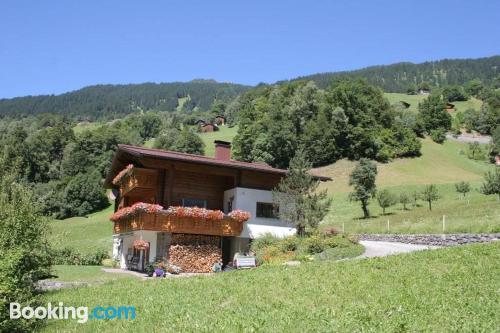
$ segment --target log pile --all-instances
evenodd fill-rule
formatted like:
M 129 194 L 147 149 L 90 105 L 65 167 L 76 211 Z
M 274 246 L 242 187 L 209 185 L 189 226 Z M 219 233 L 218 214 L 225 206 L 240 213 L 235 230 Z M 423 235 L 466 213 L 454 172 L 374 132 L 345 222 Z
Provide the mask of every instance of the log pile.
M 219 246 L 220 242 L 220 237 L 216 236 L 197 235 L 185 234 L 173 234 L 171 244 L 169 250 L 169 264 L 180 267 L 182 272 L 205 273 L 212 272 L 212 268 L 215 263 L 222 261 L 222 252 Z

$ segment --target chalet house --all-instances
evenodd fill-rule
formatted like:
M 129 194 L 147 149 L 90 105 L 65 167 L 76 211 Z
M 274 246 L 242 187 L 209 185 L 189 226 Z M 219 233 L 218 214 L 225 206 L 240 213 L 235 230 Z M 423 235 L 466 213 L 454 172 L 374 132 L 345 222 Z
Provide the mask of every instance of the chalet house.
M 218 126 L 216 124 L 208 123 L 200 123 L 198 129 L 199 127 L 199 131 L 203 133 L 209 132 L 213 132 L 218 130 Z
M 119 144 L 104 185 L 115 193 L 115 212 L 111 218 L 114 223 L 113 232 L 113 257 L 120 262 L 121 268 L 142 270 L 147 263 L 166 259 L 174 261 L 174 253 L 179 248 L 178 244 L 191 244 L 195 257 L 203 244 L 211 244 L 224 264 L 230 262 L 236 252 L 247 252 L 252 239 L 267 233 L 282 237 L 296 233 L 294 227 L 279 220 L 277 216 L 277 207 L 273 206 L 272 190 L 288 172 L 286 170 L 274 168 L 266 164 L 242 162 L 231 160 L 231 144 L 223 141 L 215 141 L 215 158 L 189 154 Z M 326 177 L 316 177 L 322 181 L 331 180 Z M 190 271 L 189 266 L 183 271 Z
M 221 115 L 217 115 L 214 119 L 214 123 L 219 126 L 224 126 L 226 121 L 226 118 L 225 117 Z

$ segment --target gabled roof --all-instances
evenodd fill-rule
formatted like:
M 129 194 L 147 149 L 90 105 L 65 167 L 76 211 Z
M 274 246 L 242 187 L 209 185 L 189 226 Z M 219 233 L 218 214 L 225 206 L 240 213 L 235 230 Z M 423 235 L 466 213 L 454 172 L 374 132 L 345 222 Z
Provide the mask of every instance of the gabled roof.
M 263 163 L 253 163 L 231 160 L 222 160 L 204 156 L 157 149 L 147 148 L 130 145 L 119 144 L 113 160 L 111 168 L 106 178 L 105 183 L 105 187 L 112 187 L 112 180 L 118 172 L 126 166 L 119 160 L 123 160 L 125 155 L 139 159 L 142 158 L 149 158 L 174 161 L 180 161 L 189 163 L 206 165 L 222 167 L 241 170 L 245 170 L 277 174 L 286 175 L 288 170 L 275 168 Z M 328 177 L 318 176 L 314 175 L 315 178 L 322 181 L 327 181 L 332 179 Z

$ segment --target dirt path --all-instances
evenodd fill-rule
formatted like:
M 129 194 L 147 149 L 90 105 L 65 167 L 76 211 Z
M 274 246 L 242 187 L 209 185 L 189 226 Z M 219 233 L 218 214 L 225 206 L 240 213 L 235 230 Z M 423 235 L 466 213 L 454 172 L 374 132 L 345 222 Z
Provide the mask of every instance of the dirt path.
M 397 254 L 406 253 L 430 249 L 435 249 L 440 247 L 435 246 L 421 245 L 409 244 L 393 242 L 375 241 L 360 241 L 360 244 L 364 246 L 365 250 L 363 254 L 356 258 L 363 258 L 380 257 Z

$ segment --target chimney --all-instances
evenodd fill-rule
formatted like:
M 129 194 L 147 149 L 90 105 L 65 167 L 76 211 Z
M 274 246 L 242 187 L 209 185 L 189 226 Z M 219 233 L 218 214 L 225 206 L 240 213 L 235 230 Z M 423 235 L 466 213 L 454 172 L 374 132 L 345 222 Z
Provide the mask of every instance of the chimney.
M 215 158 L 219 160 L 230 160 L 231 158 L 231 144 L 232 143 L 224 141 L 216 140 L 214 141 L 215 147 Z

